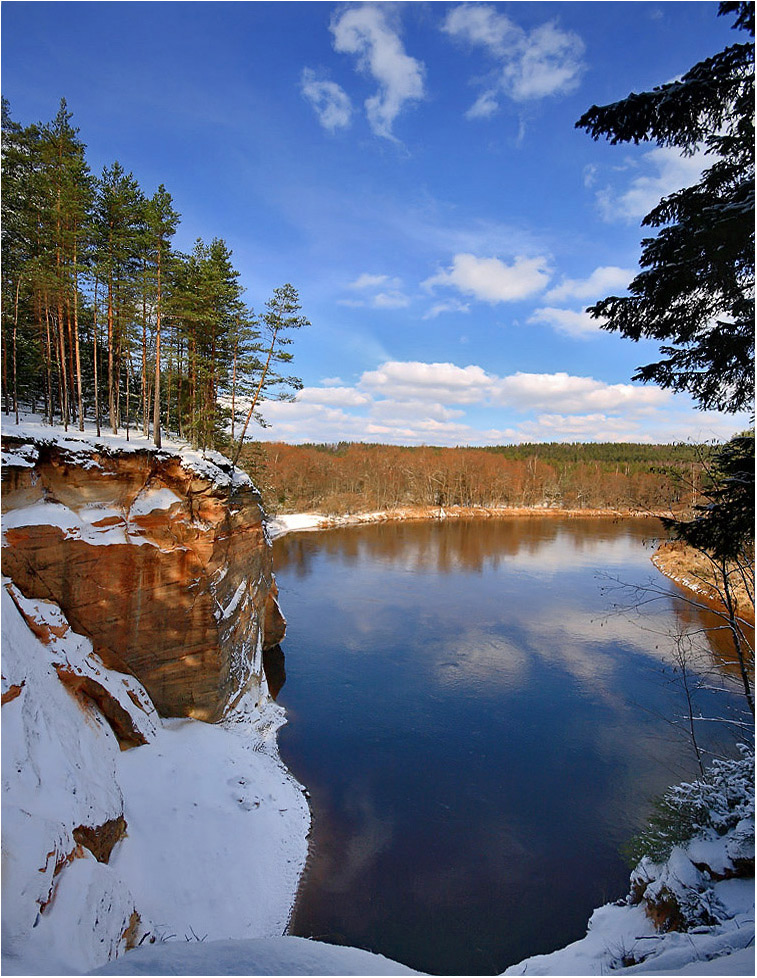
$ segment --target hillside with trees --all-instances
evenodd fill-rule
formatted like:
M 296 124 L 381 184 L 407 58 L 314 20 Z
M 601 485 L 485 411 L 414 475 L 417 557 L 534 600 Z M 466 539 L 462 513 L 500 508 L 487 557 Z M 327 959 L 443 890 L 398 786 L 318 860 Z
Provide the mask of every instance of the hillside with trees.
M 301 385 L 298 379 L 278 371 L 291 360 L 288 331 L 304 325 L 297 292 L 289 283 L 275 290 L 261 317 L 247 303 L 231 251 L 222 238 L 198 239 L 189 255 L 171 248 L 180 219 L 170 194 L 162 184 L 149 196 L 118 161 L 104 168 L 97 177 L 87 165 L 86 150 L 63 99 L 53 121 L 23 126 L 12 119 L 8 102 L 2 101 L 2 395 L 5 415 L 18 417 L 20 405 L 44 415 L 50 424 L 83 428 L 85 418 L 116 433 L 138 427 L 160 447 L 162 430 L 174 432 L 197 448 L 225 447 L 254 420 L 261 423 L 260 403 L 266 396 L 286 397 Z
M 601 444 L 525 444 L 487 448 L 406 447 L 356 443 L 294 446 L 282 443 L 265 443 L 244 448 L 243 459 L 263 490 L 267 508 L 275 512 L 319 511 L 336 514 L 407 507 L 544 507 L 581 510 L 602 509 L 649 512 L 685 512 L 699 501 L 708 450 L 689 445 Z

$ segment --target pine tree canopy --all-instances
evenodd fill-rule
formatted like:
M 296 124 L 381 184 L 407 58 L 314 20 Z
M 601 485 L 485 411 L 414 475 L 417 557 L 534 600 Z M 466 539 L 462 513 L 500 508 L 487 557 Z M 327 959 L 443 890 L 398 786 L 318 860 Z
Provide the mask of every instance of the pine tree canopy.
M 719 14 L 735 14 L 734 27 L 751 35 L 752 41 L 736 43 L 691 68 L 679 79 L 604 107 L 592 106 L 576 124 L 597 140 L 604 136 L 611 144 L 655 141 L 659 146 L 676 147 L 688 155 L 701 151 L 712 161 L 697 184 L 668 195 L 643 219 L 642 226 L 659 229 L 656 236 L 642 239 L 641 271 L 628 287 L 629 296 L 609 296 L 588 309 L 595 318 L 603 319 L 602 327 L 637 341 L 643 337 L 660 341 L 661 360 L 639 367 L 633 378 L 678 391 L 689 391 L 702 408 L 733 412 L 752 408 L 754 387 L 754 4 L 729 2 L 720 4 Z

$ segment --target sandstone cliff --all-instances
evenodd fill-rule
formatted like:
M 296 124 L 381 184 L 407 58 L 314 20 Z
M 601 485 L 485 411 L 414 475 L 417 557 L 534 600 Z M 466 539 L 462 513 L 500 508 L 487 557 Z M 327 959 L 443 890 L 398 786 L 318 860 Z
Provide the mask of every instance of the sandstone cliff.
M 246 692 L 261 689 L 262 649 L 279 643 L 286 626 L 278 607 L 271 565 L 271 548 L 264 526 L 260 498 L 249 479 L 216 453 L 204 458 L 195 453 L 176 454 L 144 448 L 127 451 L 111 450 L 105 442 L 86 444 L 71 438 L 30 439 L 4 434 L 2 481 L 3 538 L 2 569 L 25 597 L 56 601 L 74 630 L 88 637 L 105 663 L 139 677 L 161 715 L 217 720 Z

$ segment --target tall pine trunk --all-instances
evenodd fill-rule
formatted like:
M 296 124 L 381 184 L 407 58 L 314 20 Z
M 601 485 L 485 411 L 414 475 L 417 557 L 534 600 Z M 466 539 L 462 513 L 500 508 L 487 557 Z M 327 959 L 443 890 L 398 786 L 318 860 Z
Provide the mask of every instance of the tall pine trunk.
M 146 262 L 143 271 L 142 310 L 142 355 L 141 372 L 142 394 L 143 433 L 146 438 L 149 437 L 149 427 L 148 406 L 149 402 L 148 393 L 147 370 L 147 273 Z
M 98 378 L 98 330 L 97 315 L 98 311 L 97 300 L 97 290 L 98 282 L 95 276 L 93 302 L 93 362 L 94 384 L 94 407 L 96 428 L 98 437 L 101 435 L 100 426 L 99 385 Z
M 42 325 L 43 307 L 41 294 L 38 291 L 37 298 L 37 312 L 40 334 L 45 336 L 46 341 L 45 346 L 46 382 L 46 412 L 49 423 L 53 424 L 53 410 L 52 371 L 52 355 L 49 318 L 45 312 L 45 324 L 44 331 Z
M 18 313 L 19 295 L 21 280 L 21 276 L 19 276 L 16 288 L 14 310 L 13 345 L 13 399 L 15 415 L 15 424 L 19 425 L 18 389 L 17 391 L 17 341 Z
M 157 284 L 156 307 L 156 339 L 155 362 L 154 393 L 154 412 L 153 416 L 154 442 L 156 447 L 161 448 L 160 409 L 160 353 L 162 301 L 161 261 L 162 241 L 159 237 L 157 255 Z
M 231 441 L 234 442 L 235 432 L 235 402 L 236 380 L 236 372 L 238 348 L 238 336 L 235 337 L 232 376 L 231 414 Z
M 131 439 L 129 438 L 130 414 L 130 386 L 131 364 L 131 356 L 127 349 L 127 354 L 125 359 L 126 379 L 126 421 L 125 425 L 127 442 Z
M 78 311 L 78 288 L 77 251 L 76 238 L 74 244 L 73 266 L 74 272 L 74 293 L 73 297 L 74 309 L 74 334 L 78 412 L 79 430 L 84 431 L 83 395 L 82 390 L 82 379 L 80 347 Z
M 75 384 L 74 361 L 74 335 L 71 309 L 70 296 L 66 293 L 65 300 L 66 322 L 67 341 L 67 361 L 68 367 L 67 384 L 70 418 L 73 423 L 74 418 L 74 396 Z
M 239 443 L 233 458 L 233 465 L 237 464 L 240 456 L 246 431 L 253 414 L 269 369 L 277 338 L 278 329 L 274 327 L 265 365 L 261 374 L 260 380 L 246 417 Z
M 114 381 L 114 329 L 113 306 L 113 290 L 112 269 L 108 269 L 108 276 L 107 322 L 108 328 L 107 336 L 108 354 L 108 391 L 110 424 L 114 434 L 118 434 L 116 411 L 116 401 Z
M 61 388 L 61 407 L 63 418 L 64 430 L 67 430 L 69 419 L 69 405 L 66 360 L 66 349 L 63 319 L 63 306 L 62 297 L 59 290 L 57 298 L 57 330 L 59 353 L 59 369 Z
M 5 408 L 4 408 L 6 416 L 10 416 L 10 394 L 7 370 L 8 357 L 6 343 L 6 330 L 2 328 L 2 383 L 3 397 Z

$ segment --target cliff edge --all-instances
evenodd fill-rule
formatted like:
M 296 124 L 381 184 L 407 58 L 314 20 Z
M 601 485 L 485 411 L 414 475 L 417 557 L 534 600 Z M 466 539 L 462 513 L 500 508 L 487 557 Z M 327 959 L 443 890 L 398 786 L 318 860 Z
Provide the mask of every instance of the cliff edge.
M 160 714 L 216 721 L 247 691 L 261 691 L 262 649 L 282 640 L 286 623 L 279 611 L 260 497 L 247 476 L 219 455 L 190 457 L 141 447 L 125 451 L 98 441 L 37 435 L 3 434 L 2 499 L 3 525 L 2 569 L 25 597 L 55 601 L 74 630 L 88 637 L 105 661 L 140 678 Z

